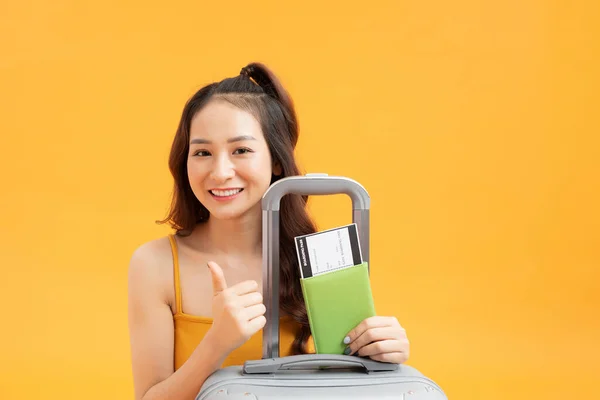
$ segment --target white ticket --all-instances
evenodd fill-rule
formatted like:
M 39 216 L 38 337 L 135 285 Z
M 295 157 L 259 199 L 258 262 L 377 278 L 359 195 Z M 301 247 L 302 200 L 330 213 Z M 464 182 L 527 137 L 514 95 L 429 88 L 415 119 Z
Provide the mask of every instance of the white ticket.
M 324 231 L 302 236 L 295 237 L 295 241 L 302 278 L 307 278 L 335 270 L 354 266 L 362 263 L 362 257 L 356 224 L 348 225 Z

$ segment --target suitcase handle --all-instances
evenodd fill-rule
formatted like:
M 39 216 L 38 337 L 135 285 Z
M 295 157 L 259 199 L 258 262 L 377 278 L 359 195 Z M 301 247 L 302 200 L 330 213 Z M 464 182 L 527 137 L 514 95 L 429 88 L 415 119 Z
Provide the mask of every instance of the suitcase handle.
M 370 205 L 370 199 L 368 194 L 364 187 L 354 180 L 346 177 L 336 176 L 332 176 L 322 173 L 311 173 L 301 176 L 293 176 L 284 178 L 276 182 L 269 187 L 263 196 L 262 203 L 262 211 L 271 210 L 279 211 L 280 207 L 280 200 L 285 194 L 292 193 L 303 195 L 321 195 L 346 194 L 351 197 L 354 209 L 369 209 Z
M 352 201 L 352 222 L 356 223 L 363 259 L 369 266 L 369 222 L 370 198 L 364 187 L 354 180 L 346 177 L 332 176 L 325 174 L 307 174 L 303 176 L 293 176 L 284 178 L 272 184 L 263 195 L 262 202 L 262 210 L 263 280 L 263 298 L 266 309 L 265 316 L 267 321 L 263 331 L 262 359 L 279 358 L 279 229 L 280 200 L 287 194 L 312 195 L 348 194 Z
M 368 373 L 372 372 L 393 371 L 398 370 L 398 364 L 377 362 L 369 359 L 356 356 L 339 355 L 329 354 L 296 355 L 281 358 L 246 361 L 242 369 L 244 374 L 262 374 L 275 373 L 282 370 L 309 369 L 334 368 L 362 368 Z

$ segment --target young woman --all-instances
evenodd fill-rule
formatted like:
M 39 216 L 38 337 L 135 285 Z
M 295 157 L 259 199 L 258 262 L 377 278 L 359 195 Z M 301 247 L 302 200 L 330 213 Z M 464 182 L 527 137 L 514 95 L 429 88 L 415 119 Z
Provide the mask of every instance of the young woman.
M 298 138 L 298 126 L 292 101 L 274 74 L 261 64 L 252 63 L 242 69 L 239 75 L 203 87 L 185 105 L 171 149 L 169 166 L 174 179 L 174 195 L 169 215 L 162 222 L 169 222 L 177 233 L 141 245 L 132 256 L 129 269 L 129 319 L 135 399 L 193 399 L 208 376 L 221 367 L 261 358 L 262 329 L 265 323 L 261 284 L 262 268 L 261 198 L 271 183 L 281 178 L 301 174 L 293 154 Z M 293 239 L 297 236 L 314 232 L 315 228 L 305 209 L 306 197 L 287 195 L 281 200 L 280 257 L 281 356 L 311 352 L 310 330 L 299 280 L 299 274 Z M 364 321 L 340 340 L 348 345 L 345 353 L 366 356 L 383 362 L 402 363 L 408 358 L 409 346 L 405 332 L 395 317 L 373 317 Z

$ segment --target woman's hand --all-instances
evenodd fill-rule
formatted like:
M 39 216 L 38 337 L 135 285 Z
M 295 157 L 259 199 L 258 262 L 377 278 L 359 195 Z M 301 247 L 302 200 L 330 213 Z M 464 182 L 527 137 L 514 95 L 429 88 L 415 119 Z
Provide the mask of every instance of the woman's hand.
M 409 356 L 409 343 L 405 330 L 399 323 L 395 317 L 385 317 L 375 316 L 364 320 L 344 338 L 344 343 L 349 345 L 346 349 L 345 354 L 353 354 L 361 356 L 367 356 L 374 360 L 385 362 L 400 364 L 406 362 Z
M 264 327 L 266 320 L 264 316 L 266 309 L 262 301 L 262 295 L 257 291 L 258 285 L 256 281 L 247 281 L 241 282 L 231 287 L 228 287 L 222 270 L 219 265 L 214 262 L 209 262 L 208 266 L 212 277 L 213 295 L 212 306 L 213 324 L 209 331 L 214 339 L 216 346 L 226 355 L 243 344 L 254 334 Z

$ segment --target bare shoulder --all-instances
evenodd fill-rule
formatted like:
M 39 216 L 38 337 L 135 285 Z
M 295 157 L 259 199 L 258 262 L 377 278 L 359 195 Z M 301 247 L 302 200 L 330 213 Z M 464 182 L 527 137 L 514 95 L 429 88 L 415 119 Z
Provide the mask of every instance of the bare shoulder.
M 130 265 L 134 268 L 138 268 L 139 265 L 155 266 L 164 263 L 165 260 L 170 261 L 172 257 L 170 243 L 168 237 L 164 236 L 147 242 L 142 244 L 135 249 L 132 255 Z
M 155 239 L 142 244 L 133 251 L 129 264 L 128 277 L 130 288 L 145 290 L 152 289 L 153 293 L 160 295 L 163 300 L 170 303 L 170 294 L 168 290 L 173 282 L 173 259 L 169 240 L 167 236 Z
M 134 250 L 130 260 L 128 272 L 128 316 L 130 336 L 131 355 L 136 399 L 141 399 L 150 388 L 169 377 L 173 372 L 173 354 L 174 350 L 173 333 L 173 318 L 171 305 L 172 291 L 172 258 L 168 236 L 142 244 Z

